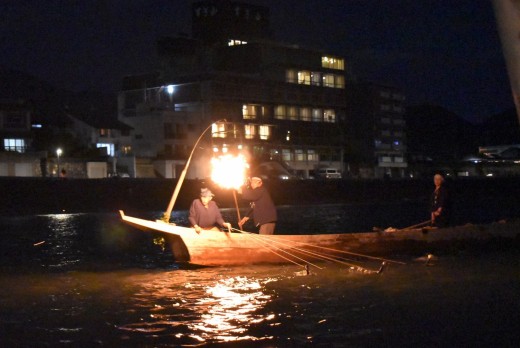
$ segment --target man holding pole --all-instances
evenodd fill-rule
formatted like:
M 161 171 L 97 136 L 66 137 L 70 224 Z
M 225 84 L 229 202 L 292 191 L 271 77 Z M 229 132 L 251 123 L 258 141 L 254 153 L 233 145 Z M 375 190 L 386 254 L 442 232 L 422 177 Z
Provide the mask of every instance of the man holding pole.
M 259 234 L 274 234 L 274 231 L 277 219 L 277 211 L 269 193 L 263 185 L 262 179 L 258 177 L 252 177 L 250 181 L 250 187 L 240 187 L 237 192 L 242 195 L 243 199 L 251 201 L 251 208 L 246 216 L 239 221 L 239 225 L 241 229 L 245 222 L 249 220 L 252 215 L 255 224 L 259 229 Z

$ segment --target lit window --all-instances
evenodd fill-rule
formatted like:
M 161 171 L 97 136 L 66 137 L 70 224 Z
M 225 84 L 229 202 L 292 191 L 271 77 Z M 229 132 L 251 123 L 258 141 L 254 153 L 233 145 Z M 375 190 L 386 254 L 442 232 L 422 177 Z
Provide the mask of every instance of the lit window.
M 294 106 L 290 106 L 287 108 L 288 118 L 288 119 L 293 120 L 298 120 L 298 108 Z
M 295 152 L 295 160 L 298 161 L 303 161 L 305 160 L 304 151 L 300 149 L 296 149 Z
M 322 110 L 320 109 L 312 109 L 312 121 L 315 122 L 321 122 L 323 121 L 323 117 Z
M 257 110 L 256 105 L 248 104 L 244 104 L 242 107 L 242 111 L 243 119 L 255 119 L 257 114 Z
M 103 128 L 99 129 L 99 135 L 103 137 L 110 137 L 111 134 L 110 129 L 106 129 Z
M 290 150 L 288 149 L 283 149 L 282 152 L 282 159 L 285 161 L 292 161 L 292 154 Z
M 297 83 L 297 74 L 295 70 L 294 70 L 288 69 L 290 70 L 286 70 L 286 82 L 291 83 Z
M 212 123 L 212 137 L 215 138 L 225 138 L 226 136 L 226 127 L 225 123 L 222 122 Z
M 24 153 L 26 149 L 25 140 L 23 139 L 4 139 L 4 150 L 7 151 L 13 151 L 17 152 Z
M 324 68 L 340 70 L 344 70 L 344 59 L 325 56 L 323 56 L 322 59 L 322 67 Z
M 114 144 L 106 143 L 97 143 L 96 146 L 98 148 L 106 148 L 107 155 L 113 157 L 114 155 Z
M 275 119 L 282 119 L 282 120 L 286 118 L 286 113 L 285 106 L 283 105 L 278 105 L 275 107 L 274 114 Z
M 334 75 L 332 74 L 324 74 L 323 77 L 323 86 L 328 87 L 334 87 L 335 85 L 334 79 Z
M 336 122 L 336 118 L 335 111 L 332 109 L 326 109 L 324 112 L 324 122 L 334 123 Z
M 247 44 L 247 41 L 235 40 L 232 39 L 228 40 L 228 46 L 232 46 L 243 45 Z
M 253 139 L 255 136 L 256 132 L 255 125 L 249 124 L 244 126 L 245 132 L 245 138 L 248 139 Z
M 300 109 L 300 120 L 305 121 L 311 121 L 311 109 L 307 107 L 303 107 L 301 108 Z
M 311 75 L 311 84 L 315 86 L 320 86 L 321 84 L 321 73 L 317 72 L 312 72 Z
M 315 150 L 311 149 L 307 150 L 307 157 L 308 161 L 318 161 L 318 156 Z
M 132 151 L 132 150 L 131 146 L 123 146 L 122 149 L 121 148 L 123 154 L 127 155 L 131 153 Z
M 345 86 L 345 81 L 344 76 L 340 75 L 336 75 L 335 78 L 335 87 L 338 88 L 344 88 Z
M 308 71 L 299 71 L 298 74 L 298 84 L 303 84 L 310 85 L 311 79 L 311 73 Z
M 268 140 L 270 137 L 270 127 L 266 125 L 260 125 L 259 128 L 259 136 L 261 140 Z

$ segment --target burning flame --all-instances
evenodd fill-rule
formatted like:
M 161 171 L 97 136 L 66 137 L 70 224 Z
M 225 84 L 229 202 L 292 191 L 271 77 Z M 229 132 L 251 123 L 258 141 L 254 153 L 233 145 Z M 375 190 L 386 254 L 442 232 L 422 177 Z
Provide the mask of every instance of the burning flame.
M 238 189 L 245 181 L 247 168 L 249 167 L 243 155 L 234 156 L 227 154 L 212 158 L 211 162 L 212 166 L 212 171 L 211 178 L 215 183 L 224 188 L 232 189 Z

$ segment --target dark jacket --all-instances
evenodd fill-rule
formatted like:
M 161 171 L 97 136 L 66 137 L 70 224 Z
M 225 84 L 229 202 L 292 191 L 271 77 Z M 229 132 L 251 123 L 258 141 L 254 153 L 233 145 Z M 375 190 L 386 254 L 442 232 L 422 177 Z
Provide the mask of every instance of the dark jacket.
M 210 201 L 207 208 L 203 205 L 200 199 L 195 199 L 192 203 L 189 212 L 189 220 L 192 226 L 197 225 L 203 228 L 209 228 L 214 227 L 217 223 L 221 226 L 225 223 L 222 217 L 219 209 L 217 205 L 214 201 Z
M 441 214 L 435 218 L 435 225 L 438 227 L 445 227 L 449 225 L 450 215 L 450 201 L 448 191 L 444 184 L 439 187 L 439 189 L 433 191 L 431 198 L 431 207 L 430 211 L 434 213 L 437 209 L 442 208 Z
M 249 188 L 244 188 L 242 191 L 242 195 L 243 199 L 251 201 L 251 209 L 246 216 L 251 217 L 252 215 L 255 225 L 262 225 L 266 223 L 277 222 L 277 214 L 275 206 L 272 200 L 268 191 L 262 186 L 253 189 Z

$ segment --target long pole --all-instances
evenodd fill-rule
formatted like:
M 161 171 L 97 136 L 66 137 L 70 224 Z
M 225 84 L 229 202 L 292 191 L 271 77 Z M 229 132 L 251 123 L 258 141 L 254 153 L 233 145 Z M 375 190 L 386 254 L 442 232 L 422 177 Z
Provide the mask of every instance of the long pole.
M 241 218 L 238 204 L 237 199 L 236 190 L 233 190 L 233 193 L 235 205 L 236 208 L 238 221 L 236 222 L 240 222 L 241 220 Z
M 185 166 L 180 176 L 166 211 L 163 215 L 162 220 L 166 222 L 169 222 L 173 208 L 182 185 L 188 169 L 190 163 L 193 155 L 200 141 L 208 130 L 212 128 L 213 122 L 203 131 L 197 140 L 189 156 Z M 224 120 L 219 120 L 215 122 L 226 121 Z

